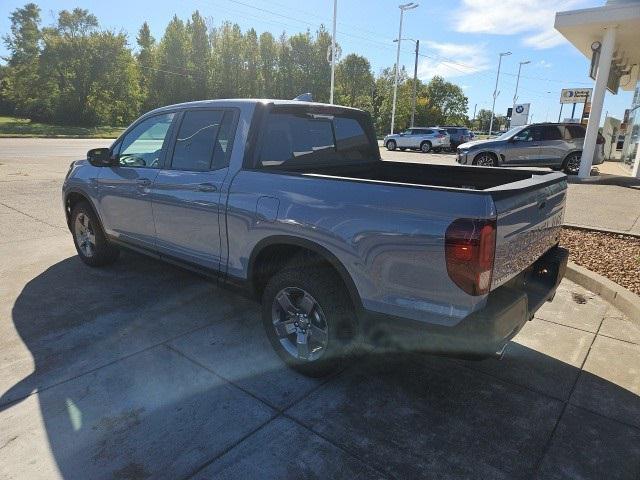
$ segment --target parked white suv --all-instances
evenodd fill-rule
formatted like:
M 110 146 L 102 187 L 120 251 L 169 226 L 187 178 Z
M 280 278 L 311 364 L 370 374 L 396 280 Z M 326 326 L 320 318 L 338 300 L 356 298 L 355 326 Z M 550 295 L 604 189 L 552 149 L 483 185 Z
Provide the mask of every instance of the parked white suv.
M 398 149 L 402 150 L 409 149 L 420 150 L 425 153 L 434 150 L 436 152 L 450 147 L 450 137 L 446 130 L 438 128 L 415 127 L 409 129 L 404 132 L 398 134 L 388 135 L 384 138 L 384 144 L 387 149 L 391 151 Z

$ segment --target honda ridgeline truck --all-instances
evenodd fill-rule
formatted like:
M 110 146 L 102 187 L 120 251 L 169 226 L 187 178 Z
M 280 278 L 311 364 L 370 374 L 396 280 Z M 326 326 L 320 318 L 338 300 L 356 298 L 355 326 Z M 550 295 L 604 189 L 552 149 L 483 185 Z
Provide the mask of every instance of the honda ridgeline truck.
M 566 194 L 565 174 L 536 170 L 418 164 L 382 161 L 370 115 L 357 109 L 301 101 L 219 100 L 172 105 L 149 112 L 133 123 L 109 148 L 90 149 L 86 159 L 72 163 L 63 185 L 64 211 L 78 254 L 84 263 L 98 268 L 115 261 L 122 246 L 217 277 L 220 282 L 243 287 L 261 302 L 264 327 L 271 344 L 284 362 L 308 375 L 321 375 L 337 367 L 357 338 L 374 345 L 462 356 L 496 356 L 545 301 L 552 299 L 566 268 L 567 252 L 558 246 Z

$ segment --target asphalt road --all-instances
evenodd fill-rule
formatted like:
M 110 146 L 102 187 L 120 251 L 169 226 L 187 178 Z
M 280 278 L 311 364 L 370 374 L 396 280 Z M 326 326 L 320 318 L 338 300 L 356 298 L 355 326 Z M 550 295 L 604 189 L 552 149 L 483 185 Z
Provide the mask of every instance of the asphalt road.
M 565 280 L 553 303 L 547 304 L 509 345 L 504 359 L 469 362 L 417 354 L 386 354 L 356 359 L 342 372 L 328 379 L 307 379 L 284 367 L 271 349 L 263 333 L 257 305 L 188 272 L 128 252 L 112 267 L 92 270 L 78 261 L 61 210 L 60 187 L 70 161 L 83 156 L 86 149 L 110 143 L 101 141 L 0 139 L 0 479 L 285 478 L 457 478 L 521 479 L 546 478 L 637 479 L 640 473 L 640 329 L 595 295 Z

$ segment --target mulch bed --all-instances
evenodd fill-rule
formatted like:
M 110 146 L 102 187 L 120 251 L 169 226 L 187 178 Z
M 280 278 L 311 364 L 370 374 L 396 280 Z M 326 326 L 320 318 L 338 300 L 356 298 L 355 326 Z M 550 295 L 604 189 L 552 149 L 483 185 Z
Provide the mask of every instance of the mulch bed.
M 563 227 L 560 244 L 570 250 L 570 260 L 609 279 L 635 293 L 640 295 L 640 238 L 624 235 L 587 230 Z

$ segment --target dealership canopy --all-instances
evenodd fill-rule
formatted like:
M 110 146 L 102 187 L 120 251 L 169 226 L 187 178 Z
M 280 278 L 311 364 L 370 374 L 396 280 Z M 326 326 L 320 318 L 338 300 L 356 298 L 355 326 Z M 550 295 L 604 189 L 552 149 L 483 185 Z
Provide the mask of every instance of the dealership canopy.
M 596 79 L 591 100 L 591 111 L 588 124 L 580 170 L 580 177 L 589 176 L 596 144 L 597 136 L 606 89 L 615 93 L 619 89 L 631 91 L 636 90 L 640 61 L 640 0 L 609 0 L 604 6 L 556 13 L 555 28 L 591 61 L 590 74 Z M 640 152 L 635 159 L 634 175 L 640 177 Z

